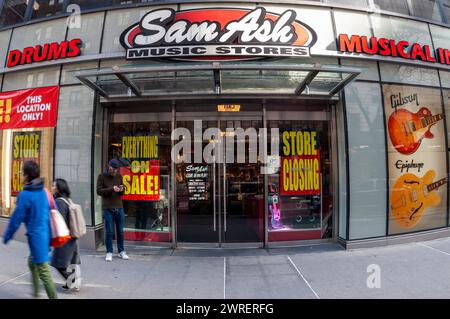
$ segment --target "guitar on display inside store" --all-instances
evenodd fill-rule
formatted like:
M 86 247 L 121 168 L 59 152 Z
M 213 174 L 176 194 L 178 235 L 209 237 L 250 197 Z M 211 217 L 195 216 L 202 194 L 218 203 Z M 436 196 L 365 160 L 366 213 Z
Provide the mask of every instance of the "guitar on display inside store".
M 448 182 L 448 178 L 446 177 L 433 182 L 436 174 L 434 170 L 429 170 L 422 178 L 410 173 L 407 173 L 399 177 L 395 183 L 391 191 L 390 205 L 392 214 L 398 223 L 400 225 L 404 228 L 412 228 L 418 223 L 427 207 L 431 207 L 439 205 L 441 200 L 440 196 L 436 192 L 436 190 Z
M 430 130 L 433 125 L 444 118 L 443 114 L 432 115 L 431 111 L 427 107 L 422 107 L 416 114 L 404 109 L 397 110 L 390 115 L 388 123 L 388 130 L 391 141 L 397 151 L 405 155 L 413 154 L 419 147 L 424 137 L 425 138 L 433 138 L 434 136 Z

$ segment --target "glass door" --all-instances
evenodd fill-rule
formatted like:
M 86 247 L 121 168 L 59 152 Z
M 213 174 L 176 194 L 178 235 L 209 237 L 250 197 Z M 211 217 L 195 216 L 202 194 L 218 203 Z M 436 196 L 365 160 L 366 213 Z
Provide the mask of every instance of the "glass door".
M 259 130 L 262 126 L 262 117 L 258 114 L 240 114 L 236 116 L 225 115 L 215 112 L 207 116 L 200 116 L 190 117 L 188 113 L 177 116 L 177 132 L 179 139 L 175 141 L 177 154 L 176 177 L 177 241 L 181 243 L 211 243 L 215 246 L 221 246 L 225 243 L 262 242 L 264 237 L 264 180 L 261 174 L 258 153 L 258 136 Z M 208 148 L 216 147 L 217 151 L 212 161 L 198 155 L 200 149 L 206 155 Z M 203 138 L 207 129 L 217 129 L 219 139 Z
M 219 124 L 221 131 L 225 133 L 227 148 L 222 162 L 218 167 L 218 179 L 221 184 L 219 196 L 220 200 L 220 214 L 223 221 L 222 234 L 222 243 L 252 243 L 263 242 L 264 238 L 264 175 L 260 173 L 261 166 L 259 160 L 259 130 L 262 126 L 262 118 L 258 116 L 242 119 L 220 119 Z M 230 144 L 229 139 L 235 140 Z
M 184 133 L 181 137 L 180 143 L 186 142 L 185 147 L 179 150 L 176 167 L 176 203 L 177 225 L 177 241 L 184 243 L 219 243 L 220 221 L 217 215 L 218 211 L 217 202 L 217 189 L 216 164 L 204 161 L 202 156 L 200 161 L 196 161 L 195 148 L 193 144 L 198 143 L 203 150 L 209 142 L 195 135 L 195 124 L 194 119 L 186 119 L 181 121 L 177 121 L 177 129 Z M 217 127 L 217 121 L 209 121 L 206 119 L 199 124 L 201 136 L 207 126 Z

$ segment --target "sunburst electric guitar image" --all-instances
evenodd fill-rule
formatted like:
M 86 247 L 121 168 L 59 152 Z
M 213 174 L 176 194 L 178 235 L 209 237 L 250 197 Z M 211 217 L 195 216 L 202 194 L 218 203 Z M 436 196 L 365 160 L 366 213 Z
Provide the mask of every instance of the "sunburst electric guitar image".
M 404 109 L 400 109 L 393 112 L 389 118 L 388 125 L 388 131 L 392 143 L 398 152 L 406 155 L 414 153 L 419 147 L 424 137 L 425 138 L 433 138 L 434 136 L 430 130 L 431 126 L 435 124 L 440 120 L 444 118 L 443 114 L 432 115 L 429 109 L 423 106 L 416 114 Z
M 400 225 L 405 228 L 410 228 L 415 226 L 420 220 L 428 206 L 435 206 L 439 205 L 441 198 L 436 192 L 437 189 L 449 181 L 447 177 L 441 179 L 435 182 L 433 182 L 436 172 L 433 170 L 429 170 L 423 177 L 419 177 L 413 174 L 409 173 L 402 175 L 395 183 L 391 193 L 390 205 L 392 214 L 398 223 Z

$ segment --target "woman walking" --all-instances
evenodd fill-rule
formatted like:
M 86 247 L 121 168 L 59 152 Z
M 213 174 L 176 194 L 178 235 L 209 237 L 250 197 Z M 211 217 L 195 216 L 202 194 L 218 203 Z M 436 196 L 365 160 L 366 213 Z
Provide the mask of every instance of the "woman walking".
M 72 289 L 79 292 L 81 286 L 80 267 L 81 262 L 78 250 L 78 238 L 71 238 L 64 246 L 54 249 L 51 261 L 51 266 L 57 269 L 59 273 L 63 276 L 66 282 L 62 287 L 65 290 Z M 66 222 L 66 223 L 70 230 L 69 206 L 71 201 L 70 196 L 71 193 L 67 182 L 63 179 L 56 179 L 52 185 L 52 192 L 58 209 Z

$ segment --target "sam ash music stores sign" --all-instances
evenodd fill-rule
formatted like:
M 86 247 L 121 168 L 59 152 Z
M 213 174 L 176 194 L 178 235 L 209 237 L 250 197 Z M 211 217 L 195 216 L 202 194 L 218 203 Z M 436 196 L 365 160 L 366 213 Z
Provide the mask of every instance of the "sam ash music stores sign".
M 225 9 L 212 8 L 181 11 L 177 12 L 172 9 L 159 9 L 148 12 L 140 21 L 127 29 L 121 36 L 121 45 L 127 49 L 126 59 L 159 58 L 180 58 L 187 57 L 205 59 L 205 57 L 220 56 L 226 59 L 238 56 L 242 59 L 268 56 L 297 56 L 308 57 L 310 53 L 309 48 L 316 42 L 317 36 L 311 28 L 297 19 L 297 13 L 292 10 L 287 10 L 281 14 L 269 13 L 263 8 L 257 8 L 253 10 L 229 8 Z

